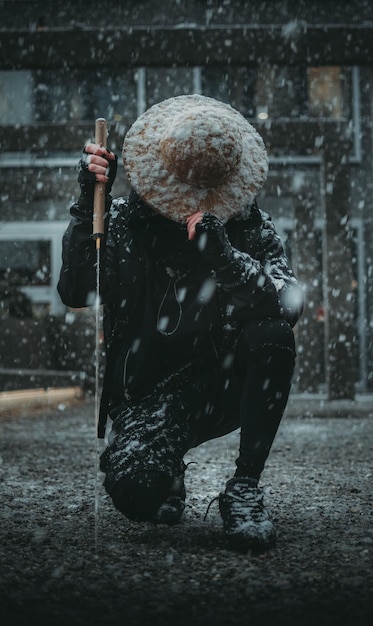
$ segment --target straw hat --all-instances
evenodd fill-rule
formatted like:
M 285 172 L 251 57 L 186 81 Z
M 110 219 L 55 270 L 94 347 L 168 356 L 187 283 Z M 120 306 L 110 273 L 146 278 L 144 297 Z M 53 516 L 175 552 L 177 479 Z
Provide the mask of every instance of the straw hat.
M 186 218 L 197 211 L 211 212 L 225 222 L 232 217 L 240 214 L 253 200 L 265 181 L 268 168 L 267 152 L 262 139 L 250 123 L 238 112 L 230 106 L 211 98 L 199 95 L 186 95 L 168 99 L 153 106 L 137 119 L 126 134 L 123 147 L 123 160 L 131 185 L 141 198 L 158 213 L 177 222 L 184 223 Z

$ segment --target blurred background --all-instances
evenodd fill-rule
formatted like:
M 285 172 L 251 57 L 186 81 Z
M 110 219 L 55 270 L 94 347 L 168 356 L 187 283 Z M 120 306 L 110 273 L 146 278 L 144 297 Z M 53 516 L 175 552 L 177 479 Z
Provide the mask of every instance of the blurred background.
M 258 129 L 266 144 L 270 159 L 269 178 L 258 199 L 259 207 L 271 214 L 306 297 L 305 313 L 297 326 L 298 364 L 292 393 L 322 397 L 328 400 L 351 399 L 373 392 L 373 191 L 372 170 L 373 48 L 373 3 L 363 0 L 356 5 L 330 0 L 319 1 L 289 0 L 248 2 L 235 0 L 182 2 L 177 0 L 91 3 L 84 1 L 1 0 L 0 5 L 0 307 L 0 391 L 37 387 L 78 384 L 93 391 L 95 331 L 93 310 L 69 310 L 63 306 L 56 291 L 60 267 L 61 239 L 69 219 L 69 206 L 78 195 L 77 164 L 84 142 L 94 136 L 94 118 L 105 117 L 109 124 L 108 146 L 120 156 L 124 134 L 136 117 L 156 102 L 179 94 L 200 93 L 233 105 Z M 113 195 L 125 195 L 129 189 L 123 168 L 119 167 Z

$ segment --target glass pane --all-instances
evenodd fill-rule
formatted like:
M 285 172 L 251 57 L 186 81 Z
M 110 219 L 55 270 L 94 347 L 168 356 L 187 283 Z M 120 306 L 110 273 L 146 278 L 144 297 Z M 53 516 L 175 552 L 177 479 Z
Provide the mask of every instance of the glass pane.
M 307 114 L 307 102 L 306 79 L 305 71 L 301 68 L 297 67 L 265 67 L 258 70 L 256 79 L 255 94 L 255 114 L 258 119 L 267 119 L 270 117 L 284 117 L 291 118 L 303 116 Z
M 133 70 L 114 71 L 107 69 L 97 71 L 75 70 L 67 72 L 65 70 L 51 71 L 38 70 L 34 74 L 35 120 L 46 122 L 65 122 L 69 120 L 82 121 L 95 119 L 97 117 L 104 117 L 109 121 L 120 121 L 124 115 L 132 117 L 136 117 L 137 105 L 136 101 L 137 91 Z
M 0 280 L 6 280 L 10 286 L 39 286 L 51 284 L 51 245 L 50 241 L 8 240 L 2 240 L 0 243 Z
M 20 71 L 0 71 L 0 115 L 2 124 L 27 124 L 31 122 L 33 117 L 33 88 L 32 71 L 22 70 Z
M 147 108 L 168 98 L 183 95 L 187 95 L 193 93 L 193 70 L 190 68 L 147 68 L 146 73 L 146 104 Z
M 202 68 L 201 77 L 202 91 L 203 95 L 217 99 L 230 105 L 246 117 L 253 117 L 254 111 L 255 71 L 244 67 L 208 67 Z
M 340 67 L 318 67 L 308 68 L 308 87 L 309 115 L 316 117 L 322 117 L 339 118 L 343 116 L 350 116 L 351 106 L 351 85 L 350 71 Z
M 137 113 L 137 86 L 133 70 L 124 70 L 120 71 L 104 70 L 93 74 L 89 79 L 85 81 L 83 92 L 85 115 L 86 120 L 93 119 L 100 115 L 110 121 L 119 121 L 124 117 L 135 118 Z

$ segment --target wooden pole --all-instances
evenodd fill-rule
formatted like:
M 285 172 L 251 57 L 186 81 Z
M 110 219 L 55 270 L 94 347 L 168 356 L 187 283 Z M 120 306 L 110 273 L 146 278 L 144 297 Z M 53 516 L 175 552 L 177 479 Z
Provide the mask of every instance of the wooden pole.
M 94 195 L 93 229 L 93 235 L 96 241 L 96 249 L 100 248 L 100 241 L 104 233 L 105 194 L 105 183 L 98 182 L 95 184 Z M 95 142 L 101 146 L 106 148 L 107 134 L 107 124 L 105 118 L 97 118 L 95 122 Z

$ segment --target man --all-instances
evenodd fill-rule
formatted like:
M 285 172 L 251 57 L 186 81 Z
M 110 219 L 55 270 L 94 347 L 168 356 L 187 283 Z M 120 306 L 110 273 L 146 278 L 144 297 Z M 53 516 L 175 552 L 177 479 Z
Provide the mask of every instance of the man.
M 258 209 L 255 199 L 267 176 L 267 154 L 262 139 L 252 126 L 232 107 L 207 97 L 192 95 L 168 99 L 150 108 L 131 127 L 124 140 L 123 159 L 132 189 L 128 198 L 111 199 L 110 193 L 116 171 L 116 155 L 93 143 L 86 145 L 80 165 L 81 196 L 71 209 L 72 219 L 63 240 L 63 264 L 58 289 L 64 303 L 75 308 L 88 305 L 96 284 L 96 255 L 91 233 L 94 182 L 106 182 L 106 234 L 102 245 L 101 296 L 104 306 L 106 361 L 99 431 L 104 436 L 107 412 L 113 421 L 107 447 L 101 457 L 101 470 L 106 474 L 104 484 L 116 507 L 131 520 L 173 524 L 180 520 L 185 505 L 184 456 L 187 451 L 205 441 L 240 428 L 240 444 L 234 474 L 218 497 L 224 532 L 233 546 L 263 550 L 275 544 L 275 531 L 263 504 L 263 492 L 258 483 L 286 405 L 293 373 L 295 354 L 293 327 L 302 311 L 302 296 L 270 218 Z

